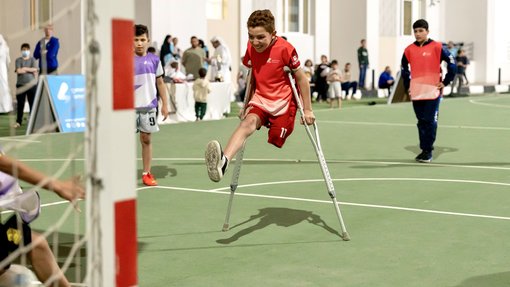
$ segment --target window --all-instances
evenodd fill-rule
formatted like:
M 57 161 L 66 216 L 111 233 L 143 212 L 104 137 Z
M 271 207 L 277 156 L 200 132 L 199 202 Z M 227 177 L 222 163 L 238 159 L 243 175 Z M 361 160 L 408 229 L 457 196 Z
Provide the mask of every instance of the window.
M 30 26 L 32 30 L 38 29 L 52 23 L 53 0 L 40 0 L 38 1 L 34 0 L 30 0 Z
M 207 0 L 207 1 L 206 11 L 207 19 L 214 20 L 222 20 L 226 18 L 227 16 L 227 0 Z
M 412 0 L 403 0 L 403 4 L 402 27 L 403 28 L 402 33 L 404 35 L 411 35 L 413 34 L 412 23 Z
M 283 0 L 283 12 L 282 14 L 284 23 L 283 28 L 284 32 L 294 32 L 309 33 L 309 10 L 310 0 Z

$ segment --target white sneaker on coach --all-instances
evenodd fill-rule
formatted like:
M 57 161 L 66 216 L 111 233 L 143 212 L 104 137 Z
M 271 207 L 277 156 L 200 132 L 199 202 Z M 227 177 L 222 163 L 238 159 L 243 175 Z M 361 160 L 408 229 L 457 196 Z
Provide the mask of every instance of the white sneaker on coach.
M 207 145 L 205 155 L 205 159 L 208 175 L 211 180 L 215 182 L 219 182 L 222 178 L 224 174 L 222 158 L 223 154 L 221 147 L 218 141 L 212 139 Z

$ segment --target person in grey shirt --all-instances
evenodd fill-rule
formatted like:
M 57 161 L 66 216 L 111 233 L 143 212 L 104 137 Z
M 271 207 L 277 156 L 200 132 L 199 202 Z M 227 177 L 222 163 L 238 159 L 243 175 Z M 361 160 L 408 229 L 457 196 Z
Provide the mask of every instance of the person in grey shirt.
M 17 108 L 17 115 L 14 127 L 17 128 L 21 126 L 23 118 L 23 113 L 26 99 L 28 100 L 30 111 L 31 113 L 36 92 L 38 71 L 37 62 L 35 58 L 30 55 L 30 45 L 24 42 L 21 46 L 21 57 L 17 58 L 15 62 L 15 71 L 17 74 L 16 90 Z

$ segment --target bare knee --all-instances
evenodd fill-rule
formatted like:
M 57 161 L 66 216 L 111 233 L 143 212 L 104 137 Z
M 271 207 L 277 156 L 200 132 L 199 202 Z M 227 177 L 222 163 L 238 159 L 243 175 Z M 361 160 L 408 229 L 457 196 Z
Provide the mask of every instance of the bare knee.
M 239 124 L 239 128 L 245 131 L 250 134 L 254 132 L 256 129 L 260 127 L 260 121 L 258 117 L 258 116 L 253 115 L 249 115 Z
M 151 134 L 147 133 L 145 133 L 141 132 L 140 135 L 140 140 L 143 146 L 144 145 L 150 145 L 151 143 Z

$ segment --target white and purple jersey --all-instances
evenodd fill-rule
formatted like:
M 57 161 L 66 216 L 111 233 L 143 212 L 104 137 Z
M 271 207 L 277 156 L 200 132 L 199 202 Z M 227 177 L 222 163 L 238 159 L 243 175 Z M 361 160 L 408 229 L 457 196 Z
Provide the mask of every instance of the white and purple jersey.
M 135 109 L 140 110 L 149 110 L 157 108 L 158 104 L 156 85 L 156 78 L 164 74 L 159 57 L 151 53 L 148 53 L 144 56 L 139 56 L 135 55 L 135 76 L 134 80 L 135 98 Z

